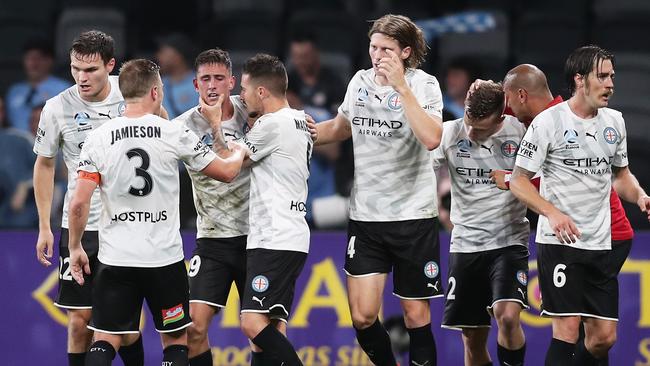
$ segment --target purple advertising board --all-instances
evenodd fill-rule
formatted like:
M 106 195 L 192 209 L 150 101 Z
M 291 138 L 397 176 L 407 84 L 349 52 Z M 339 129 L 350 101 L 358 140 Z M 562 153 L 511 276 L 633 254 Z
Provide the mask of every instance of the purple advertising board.
M 36 262 L 34 250 L 37 232 L 0 232 L 0 241 L 3 251 L 0 273 L 2 277 L 0 310 L 4 313 L 0 334 L 3 365 L 66 365 L 66 313 L 51 304 L 56 293 L 58 277 L 58 254 L 55 249 L 55 265 L 46 269 Z M 288 335 L 306 365 L 371 365 L 356 342 L 347 305 L 345 286 L 345 275 L 342 268 L 346 246 L 345 233 L 315 233 L 311 236 L 311 251 L 298 283 L 289 325 Z M 631 254 L 620 275 L 620 320 L 618 340 L 610 355 L 612 365 L 635 366 L 650 366 L 650 233 L 637 233 Z M 215 365 L 249 365 L 248 342 L 239 330 L 238 300 L 236 291 L 232 291 L 227 306 L 214 321 L 210 329 L 210 339 Z M 532 244 L 529 283 L 529 300 L 531 308 L 521 314 L 527 341 L 526 365 L 542 365 L 551 335 L 550 320 L 538 317 L 540 301 L 534 246 Z M 437 344 L 439 365 L 463 365 L 463 349 L 459 332 L 440 328 L 443 298 L 431 300 L 432 324 Z M 144 310 L 142 325 L 147 365 L 160 364 L 162 352 L 158 336 L 153 328 L 150 315 Z M 391 295 L 392 283 L 390 277 L 386 287 L 382 315 L 384 319 L 401 316 L 399 301 Z M 441 234 L 441 268 L 446 278 L 449 236 Z M 186 256 L 189 260 L 195 242 L 193 233 L 188 232 L 183 235 Z M 496 331 L 492 330 L 489 341 L 491 356 L 495 358 Z M 117 356 L 114 365 L 123 365 Z

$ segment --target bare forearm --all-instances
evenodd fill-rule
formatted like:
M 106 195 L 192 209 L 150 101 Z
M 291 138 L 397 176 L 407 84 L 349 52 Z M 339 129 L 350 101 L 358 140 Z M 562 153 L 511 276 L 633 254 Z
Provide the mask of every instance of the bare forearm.
M 87 223 L 89 212 L 89 204 L 86 202 L 78 202 L 72 201 L 69 211 L 69 245 L 70 249 L 78 249 L 84 231 Z
M 529 177 L 521 175 L 514 175 L 514 173 L 510 181 L 510 190 L 519 200 L 536 213 L 546 216 L 554 209 L 554 206 L 540 195 L 536 188 L 531 182 Z
M 412 91 L 410 89 L 406 88 L 400 93 L 406 118 L 407 119 L 412 130 L 419 142 L 429 150 L 435 149 L 440 143 L 442 132 L 442 119 L 429 115 L 420 105 Z
M 635 203 L 642 197 L 648 195 L 640 185 L 638 181 L 634 175 L 630 173 L 625 174 L 619 174 L 613 182 L 614 188 L 618 195 L 624 200 L 628 202 Z
M 316 146 L 342 141 L 350 137 L 352 132 L 349 122 L 339 115 L 334 119 L 319 123 L 315 126 L 318 132 L 318 138 L 315 143 Z
M 212 150 L 218 155 L 223 158 L 230 157 L 231 153 L 225 140 L 223 133 L 220 122 L 211 124 L 213 139 L 213 143 Z
M 35 200 L 38 212 L 39 220 L 39 230 L 51 230 L 50 223 L 50 218 L 53 195 L 54 183 L 55 168 L 53 164 L 45 164 L 37 160 L 34 168 L 33 179 Z

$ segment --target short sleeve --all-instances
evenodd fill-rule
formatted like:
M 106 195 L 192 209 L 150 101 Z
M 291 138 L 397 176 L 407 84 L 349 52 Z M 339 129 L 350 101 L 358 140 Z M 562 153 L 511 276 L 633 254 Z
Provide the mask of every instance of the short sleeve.
M 41 113 L 33 149 L 34 153 L 41 156 L 50 157 L 56 156 L 60 147 L 61 135 L 61 129 L 54 110 L 53 103 L 46 103 Z
M 95 142 L 90 133 L 86 139 L 81 150 L 78 163 L 77 172 L 99 173 L 97 157 L 96 150 Z
M 431 75 L 428 75 L 413 85 L 413 92 L 420 105 L 425 111 L 428 114 L 435 117 L 442 118 L 443 103 L 442 94 L 439 83 L 435 77 Z
M 551 121 L 546 121 L 543 115 L 539 115 L 533 122 L 526 132 L 520 144 L 517 154 L 515 165 L 528 171 L 536 173 L 541 169 L 542 165 L 546 159 L 550 142 L 550 134 L 548 130 L 549 126 L 555 126 Z
M 624 120 L 620 116 L 620 121 L 617 132 L 619 139 L 612 163 L 613 166 L 620 167 L 625 167 L 629 164 L 628 160 L 627 143 L 627 135 Z M 605 130 L 605 134 L 608 132 Z
M 197 171 L 201 171 L 214 160 L 217 156 L 208 146 L 201 142 L 198 136 L 188 128 L 183 125 L 179 124 L 177 125 L 181 130 L 176 147 L 177 158 L 182 161 L 191 169 Z
M 350 120 L 350 114 L 352 110 L 352 103 L 354 103 L 356 98 L 364 98 L 363 94 L 364 90 L 360 87 L 356 85 L 360 84 L 356 81 L 359 80 L 361 71 L 359 71 L 351 80 L 348 85 L 345 96 L 343 101 L 340 105 L 338 109 L 338 113 L 346 117 L 346 119 Z M 365 92 L 367 95 L 367 90 Z
M 251 129 L 244 137 L 243 142 L 250 151 L 250 159 L 256 162 L 261 160 L 278 149 L 280 145 L 280 133 L 278 123 L 271 117 L 267 116 L 263 116 L 255 122 L 254 126 Z

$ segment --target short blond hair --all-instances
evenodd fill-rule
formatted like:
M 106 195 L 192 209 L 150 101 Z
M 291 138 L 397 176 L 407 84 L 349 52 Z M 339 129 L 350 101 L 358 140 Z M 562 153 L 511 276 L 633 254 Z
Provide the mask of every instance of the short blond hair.
M 160 76 L 159 72 L 160 68 L 157 64 L 152 61 L 145 59 L 135 59 L 126 62 L 121 66 L 119 74 L 119 87 L 123 97 L 126 100 L 140 98 L 146 95 L 152 87 L 160 82 Z

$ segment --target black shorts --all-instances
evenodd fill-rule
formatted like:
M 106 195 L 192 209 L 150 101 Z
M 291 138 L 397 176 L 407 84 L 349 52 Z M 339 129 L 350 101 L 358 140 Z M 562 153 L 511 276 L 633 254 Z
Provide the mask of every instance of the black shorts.
M 524 308 L 528 307 L 527 291 L 528 275 L 528 262 L 529 252 L 527 247 L 519 245 L 513 245 L 508 247 L 473 253 L 450 253 L 449 262 L 449 279 L 445 307 L 442 324 L 446 328 L 465 328 L 490 327 L 491 323 L 492 308 L 495 303 L 504 301 L 517 302 Z
M 226 304 L 233 282 L 234 282 L 240 297 L 242 296 L 246 277 L 246 236 L 240 236 L 229 238 L 197 238 L 196 247 L 191 258 L 188 272 L 190 291 L 190 302 L 204 303 L 214 307 L 223 308 Z
M 568 245 L 538 244 L 538 259 L 539 279 L 542 296 L 542 316 L 583 316 L 615 321 L 618 321 L 618 281 L 617 276 L 621 260 L 612 254 L 612 250 L 586 250 L 574 248 Z
M 612 240 L 612 253 L 614 264 L 611 268 L 612 271 L 614 271 L 615 275 L 618 276 L 631 250 L 632 242 L 632 238 L 627 240 Z
M 388 222 L 363 222 L 350 220 L 348 228 L 348 244 L 346 248 L 345 265 L 345 270 L 348 276 L 361 277 L 393 271 L 393 294 L 402 299 L 426 299 L 440 296 L 444 294 L 440 273 L 440 255 L 437 218 Z
M 183 260 L 166 266 L 149 268 L 110 266 L 99 262 L 93 270 L 95 274 L 95 282 L 92 293 L 93 299 L 92 319 L 88 329 L 113 334 L 137 333 L 139 329 L 140 318 L 143 299 L 145 299 L 152 315 L 156 330 L 161 333 L 173 332 L 185 328 L 191 324 L 189 309 L 189 289 L 186 268 Z
M 244 289 L 244 295 L 241 299 L 241 312 L 267 313 L 273 319 L 287 320 L 291 310 L 295 289 L 295 283 L 302 270 L 308 253 L 293 251 L 263 249 L 259 248 L 247 250 L 247 274 Z
M 58 246 L 60 255 L 59 262 L 59 282 L 58 291 L 54 305 L 58 307 L 69 309 L 92 309 L 92 297 L 91 293 L 93 285 L 94 269 L 98 264 L 97 255 L 99 246 L 98 235 L 98 231 L 88 231 L 84 232 L 81 241 L 82 246 L 88 257 L 91 270 L 91 275 L 84 275 L 85 282 L 83 286 L 79 285 L 71 276 L 71 269 L 69 263 L 69 250 L 68 246 L 69 238 L 69 234 L 68 229 L 62 228 Z

